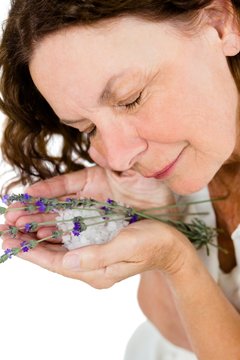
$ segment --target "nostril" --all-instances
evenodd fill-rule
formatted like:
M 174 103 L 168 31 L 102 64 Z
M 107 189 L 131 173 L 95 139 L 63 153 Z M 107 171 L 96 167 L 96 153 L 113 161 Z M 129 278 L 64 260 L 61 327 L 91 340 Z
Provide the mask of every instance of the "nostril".
M 122 171 L 118 171 L 112 170 L 112 171 L 114 174 L 115 175 L 120 177 L 122 173 Z
M 130 169 L 130 170 L 125 171 L 121 173 L 121 177 L 128 177 L 128 178 L 136 175 L 136 171 Z
M 112 170 L 113 175 L 115 175 L 117 177 L 128 177 L 128 178 L 132 176 L 135 176 L 136 175 L 136 171 L 129 169 L 131 170 L 121 171 L 116 171 Z

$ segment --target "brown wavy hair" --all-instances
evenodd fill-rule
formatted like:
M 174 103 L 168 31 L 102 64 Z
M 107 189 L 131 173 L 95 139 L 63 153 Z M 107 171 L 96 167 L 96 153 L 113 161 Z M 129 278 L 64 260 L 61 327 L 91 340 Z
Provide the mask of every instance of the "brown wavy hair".
M 0 104 L 0 109 L 6 116 L 5 126 L 2 139 L 1 148 L 4 160 L 10 164 L 17 174 L 17 179 L 6 186 L 7 190 L 18 183 L 25 185 L 40 179 L 45 179 L 55 175 L 73 171 L 83 168 L 82 159 L 91 162 L 88 152 L 89 143 L 79 131 L 60 123 L 59 119 L 34 85 L 30 75 L 28 65 L 34 45 L 47 35 L 64 28 L 78 25 L 95 24 L 103 20 L 124 16 L 137 16 L 152 21 L 172 20 L 179 24 L 191 25 L 194 32 L 193 22 L 198 19 L 199 11 L 205 7 L 212 4 L 213 0 L 178 0 L 174 1 L 166 0 L 50 0 L 11 0 L 11 9 L 3 27 L 3 34 L 0 47 L 0 68 L 1 76 L 0 89 L 1 93 Z M 240 60 L 239 55 L 228 59 L 229 65 L 239 90 L 240 88 Z M 54 156 L 51 152 L 51 141 L 55 134 L 62 139 L 62 146 L 59 156 Z M 240 1 L 231 1 L 236 14 L 240 13 Z

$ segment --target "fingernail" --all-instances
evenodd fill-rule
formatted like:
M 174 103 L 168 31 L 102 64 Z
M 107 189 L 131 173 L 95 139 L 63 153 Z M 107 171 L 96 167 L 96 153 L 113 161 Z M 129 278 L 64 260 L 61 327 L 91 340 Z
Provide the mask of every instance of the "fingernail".
M 70 256 L 65 256 L 64 260 L 63 261 L 63 266 L 68 269 L 80 269 L 80 257 L 77 255 L 68 255 Z

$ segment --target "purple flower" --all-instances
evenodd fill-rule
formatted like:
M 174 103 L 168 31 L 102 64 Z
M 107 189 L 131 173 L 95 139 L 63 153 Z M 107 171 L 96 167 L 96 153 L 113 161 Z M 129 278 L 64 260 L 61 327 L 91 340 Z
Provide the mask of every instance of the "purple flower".
M 26 204 L 30 201 L 32 197 L 27 193 L 23 194 L 22 193 L 21 199 L 21 203 Z
M 35 204 L 38 208 L 40 212 L 45 212 L 46 208 L 46 206 L 42 200 L 39 200 L 35 202 Z
M 105 215 L 109 214 L 111 211 L 108 207 L 104 206 L 100 207 L 101 210 L 103 210 Z M 105 219 L 109 219 L 107 217 L 104 216 L 101 218 Z
M 30 223 L 26 223 L 24 227 L 25 232 L 30 232 L 32 227 L 32 224 Z
M 7 205 L 8 205 L 8 201 L 10 196 L 7 194 L 5 194 L 2 198 L 2 202 Z
M 113 204 L 114 202 L 114 201 L 108 198 L 106 202 L 109 204 Z
M 70 198 L 66 198 L 66 202 L 71 202 L 73 200 Z
M 26 246 L 22 247 L 22 249 L 23 252 L 28 252 L 29 250 L 30 249 Z
M 76 230 L 80 230 L 81 228 L 81 224 L 79 222 L 75 222 L 74 225 L 74 229 Z
M 31 199 L 31 196 L 27 193 L 26 192 L 23 196 L 25 200 L 27 200 Z
M 28 252 L 29 251 L 29 247 L 25 245 L 27 245 L 27 243 L 28 242 L 24 241 L 20 243 L 20 245 L 22 249 L 23 252 Z
M 105 211 L 105 212 L 109 210 L 106 206 L 102 206 L 101 208 L 100 206 L 100 209 Z
M 80 222 L 74 222 L 74 226 L 72 232 L 73 235 L 75 236 L 79 236 L 81 231 L 81 226 Z
M 7 249 L 3 252 L 7 255 L 9 256 L 7 257 L 11 259 L 12 255 L 12 250 L 8 248 L 9 249 Z
M 130 224 L 134 223 L 138 221 L 138 216 L 139 215 L 136 214 L 132 215 L 132 216 L 130 220 L 129 219 L 129 224 Z

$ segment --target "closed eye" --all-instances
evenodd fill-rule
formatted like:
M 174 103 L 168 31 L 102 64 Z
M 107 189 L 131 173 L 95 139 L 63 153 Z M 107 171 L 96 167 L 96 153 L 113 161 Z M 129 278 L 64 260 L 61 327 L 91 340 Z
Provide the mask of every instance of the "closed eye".
M 132 102 L 127 104 L 119 105 L 124 107 L 128 110 L 131 110 L 135 108 L 135 107 L 141 103 L 142 95 L 142 91 L 137 98 Z

